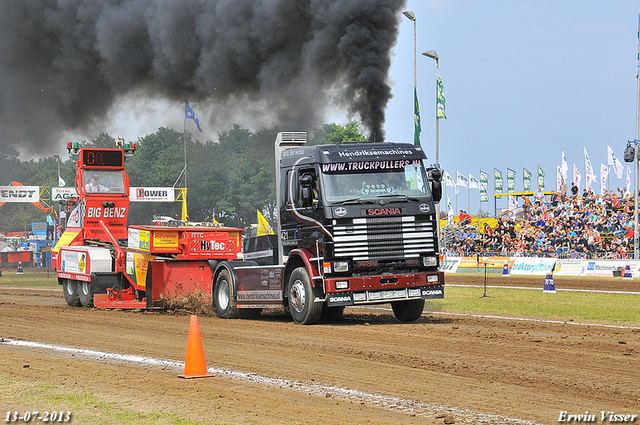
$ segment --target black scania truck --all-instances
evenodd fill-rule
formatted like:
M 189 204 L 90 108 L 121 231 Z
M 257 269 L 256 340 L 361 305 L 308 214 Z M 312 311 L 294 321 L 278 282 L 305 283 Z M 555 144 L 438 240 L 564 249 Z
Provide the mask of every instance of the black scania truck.
M 425 299 L 444 298 L 444 273 L 439 271 L 438 226 L 436 216 L 436 205 L 441 199 L 441 173 L 437 167 L 428 168 L 424 166 L 425 155 L 421 148 L 407 143 L 348 143 L 336 145 L 306 146 L 306 133 L 300 132 L 278 133 L 275 144 L 276 184 L 279 216 L 277 234 L 246 238 L 244 244 L 244 261 L 232 261 L 219 263 L 214 274 L 212 291 L 213 303 L 220 318 L 253 317 L 265 308 L 288 308 L 295 322 L 301 324 L 315 324 L 322 315 L 340 315 L 346 306 L 389 303 L 396 317 L 406 323 L 421 317 Z

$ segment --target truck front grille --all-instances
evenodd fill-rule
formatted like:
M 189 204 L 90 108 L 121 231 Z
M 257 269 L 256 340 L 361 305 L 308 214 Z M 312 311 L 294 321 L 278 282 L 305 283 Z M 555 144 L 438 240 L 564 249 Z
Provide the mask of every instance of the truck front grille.
M 354 260 L 394 260 L 410 258 L 419 258 L 421 254 L 434 254 L 436 250 L 436 240 L 433 223 L 428 221 L 417 221 L 414 216 L 396 217 L 357 218 L 346 224 L 337 224 L 333 226 L 334 244 L 334 256 L 340 258 L 350 258 Z

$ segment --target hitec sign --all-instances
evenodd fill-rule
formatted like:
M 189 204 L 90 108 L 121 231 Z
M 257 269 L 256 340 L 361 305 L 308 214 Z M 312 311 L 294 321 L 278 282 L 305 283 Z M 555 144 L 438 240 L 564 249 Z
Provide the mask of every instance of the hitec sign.
M 39 202 L 40 192 L 39 186 L 0 186 L 0 203 L 7 202 L 19 203 L 22 202 Z
M 130 202 L 175 202 L 174 187 L 130 187 Z

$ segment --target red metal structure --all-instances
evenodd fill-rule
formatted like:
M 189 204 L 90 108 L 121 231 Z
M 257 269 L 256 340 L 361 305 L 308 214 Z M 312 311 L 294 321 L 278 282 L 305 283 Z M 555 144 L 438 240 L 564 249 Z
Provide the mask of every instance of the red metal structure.
M 79 197 L 78 203 L 69 216 L 66 230 L 53 250 L 58 280 L 63 287 L 66 301 L 71 306 L 114 308 L 161 308 L 168 299 L 185 297 L 199 292 L 210 297 L 214 270 L 219 261 L 235 260 L 241 252 L 241 229 L 212 227 L 127 226 L 129 207 L 129 179 L 124 166 L 126 154 L 132 155 L 136 145 L 123 145 L 123 149 L 83 148 L 68 146 L 70 154 L 80 154 L 76 166 L 75 187 Z

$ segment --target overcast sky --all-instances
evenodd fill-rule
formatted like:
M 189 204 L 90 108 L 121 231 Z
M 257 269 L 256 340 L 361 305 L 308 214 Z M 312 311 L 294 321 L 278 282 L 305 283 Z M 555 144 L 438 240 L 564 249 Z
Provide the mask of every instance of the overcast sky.
M 599 177 L 600 163 L 607 164 L 607 143 L 622 162 L 626 142 L 636 138 L 637 60 L 638 2 L 628 0 L 604 1 L 534 1 L 408 0 L 407 9 L 415 13 L 417 21 L 417 79 L 423 131 L 420 140 L 431 161 L 435 161 L 435 61 L 420 54 L 428 50 L 434 49 L 440 57 L 440 74 L 444 84 L 447 120 L 440 120 L 440 164 L 455 178 L 456 171 L 473 174 L 478 179 L 480 170 L 490 173 L 490 188 L 493 183 L 493 167 L 502 170 L 506 185 L 506 167 L 516 170 L 516 191 L 522 190 L 523 166 L 535 175 L 537 163 L 546 171 L 545 188 L 555 190 L 555 170 L 564 148 L 569 168 L 575 163 L 583 177 L 581 186 L 584 187 L 584 146 Z M 411 141 L 413 137 L 412 107 L 413 59 L 413 23 L 403 16 L 392 66 L 393 97 L 387 111 L 387 139 Z M 468 209 L 467 189 L 460 188 L 456 209 Z M 470 213 L 477 212 L 479 205 L 478 190 L 472 189 Z M 625 186 L 626 168 L 622 180 L 610 175 L 609 188 Z M 483 210 L 494 210 L 492 205 L 483 204 Z M 456 206 L 453 190 L 449 190 L 452 202 Z

